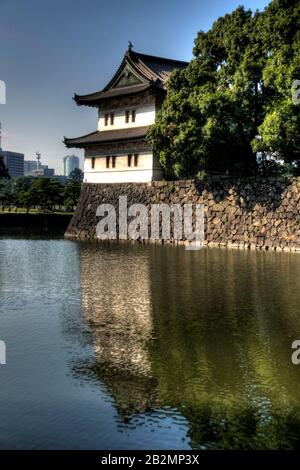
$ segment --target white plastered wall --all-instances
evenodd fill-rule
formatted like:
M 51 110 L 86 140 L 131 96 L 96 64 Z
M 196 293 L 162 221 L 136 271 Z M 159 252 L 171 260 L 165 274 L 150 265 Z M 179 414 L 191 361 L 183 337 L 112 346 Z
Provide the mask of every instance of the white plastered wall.
M 84 181 L 88 183 L 109 183 L 132 182 L 147 182 L 161 178 L 162 174 L 160 167 L 153 162 L 153 157 L 152 153 L 143 153 L 138 155 L 138 165 L 134 167 L 134 158 L 132 154 L 132 158 L 131 166 L 128 167 L 128 155 L 116 155 L 115 168 L 112 168 L 112 157 L 110 157 L 110 167 L 106 169 L 106 157 L 104 156 L 95 157 L 95 164 L 93 169 L 92 166 L 92 158 L 85 158 L 84 169 Z
M 129 107 L 125 109 L 121 109 L 115 110 L 114 109 L 103 112 L 101 110 L 99 113 L 98 126 L 98 131 L 104 131 L 122 129 L 126 128 L 147 126 L 153 124 L 155 121 L 155 106 L 153 103 L 152 105 Z M 110 115 L 112 112 L 114 115 L 114 123 L 112 126 L 110 123 Z M 135 122 L 132 122 L 132 117 L 131 112 L 133 108 L 136 114 L 135 118 Z M 125 114 L 126 116 L 126 111 L 130 111 L 129 119 L 129 123 L 126 123 Z M 108 124 L 109 125 L 105 126 L 105 114 L 109 115 Z

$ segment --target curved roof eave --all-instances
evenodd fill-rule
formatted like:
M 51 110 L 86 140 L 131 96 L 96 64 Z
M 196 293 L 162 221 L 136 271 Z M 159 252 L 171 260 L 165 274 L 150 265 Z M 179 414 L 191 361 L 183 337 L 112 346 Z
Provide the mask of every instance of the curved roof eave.
M 102 90 L 95 93 L 84 95 L 79 95 L 75 94 L 73 99 L 80 105 L 97 106 L 96 101 L 104 97 L 109 90 L 113 89 L 120 78 L 125 67 L 128 66 L 141 82 L 141 85 L 153 84 L 160 89 L 165 90 L 165 82 L 170 72 L 176 68 L 184 68 L 187 64 L 186 62 L 143 54 L 131 50 L 127 50 L 120 65 L 112 78 Z M 162 63 L 164 67 L 161 67 Z

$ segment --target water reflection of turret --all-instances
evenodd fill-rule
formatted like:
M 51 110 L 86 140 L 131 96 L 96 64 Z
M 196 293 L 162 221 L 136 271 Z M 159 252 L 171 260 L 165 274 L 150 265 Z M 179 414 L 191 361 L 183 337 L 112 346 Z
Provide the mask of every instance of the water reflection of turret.
M 156 381 L 153 377 L 146 343 L 151 339 L 153 327 L 152 323 L 151 310 L 149 267 L 149 258 L 147 253 L 140 252 L 137 247 L 103 245 L 100 249 L 98 245 L 82 245 L 80 259 L 81 273 L 82 308 L 85 321 L 91 334 L 95 358 L 95 362 L 92 367 L 100 380 L 104 381 L 114 397 L 118 408 L 121 413 L 127 415 L 153 407 L 157 401 L 155 389 Z

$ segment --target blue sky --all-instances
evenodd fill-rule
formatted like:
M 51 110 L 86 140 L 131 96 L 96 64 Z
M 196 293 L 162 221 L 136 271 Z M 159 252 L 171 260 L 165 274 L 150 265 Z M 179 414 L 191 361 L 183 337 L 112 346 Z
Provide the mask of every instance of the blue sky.
M 207 30 L 218 17 L 234 9 L 241 4 L 253 10 L 264 8 L 269 2 L 262 0 L 244 1 L 236 0 L 150 0 L 0 0 L 0 79 L 5 81 L 7 89 L 7 103 L 0 106 L 0 118 L 3 130 L 2 148 L 24 152 L 26 159 L 32 159 L 37 149 L 42 153 L 42 161 L 60 172 L 62 157 L 71 152 L 62 145 L 63 136 L 74 137 L 96 130 L 97 114 L 93 108 L 77 107 L 72 99 L 74 92 L 83 94 L 100 90 L 109 80 L 119 65 L 129 40 L 133 43 L 134 49 L 140 52 L 185 60 L 191 60 L 194 37 L 200 29 Z M 76 155 L 83 156 L 83 151 L 75 150 Z

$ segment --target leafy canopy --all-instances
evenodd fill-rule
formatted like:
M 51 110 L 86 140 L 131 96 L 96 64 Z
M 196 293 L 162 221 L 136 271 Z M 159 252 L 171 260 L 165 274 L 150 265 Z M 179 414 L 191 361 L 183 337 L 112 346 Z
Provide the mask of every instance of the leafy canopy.
M 299 148 L 300 106 L 293 103 L 291 90 L 294 80 L 300 79 L 300 3 L 296 0 L 273 0 L 263 12 L 252 12 L 241 7 L 217 20 L 208 32 L 200 31 L 195 40 L 193 52 L 194 57 L 184 70 L 173 72 L 167 84 L 167 96 L 158 115 L 156 122 L 150 129 L 148 137 L 166 172 L 179 176 L 193 176 L 202 170 L 233 171 L 252 173 L 256 172 L 256 154 L 271 155 L 289 162 L 300 160 Z
M 84 175 L 83 171 L 79 168 L 76 168 L 70 172 L 68 179 L 71 181 L 75 181 L 81 183 L 83 182 Z
M 80 195 L 81 188 L 81 184 L 77 179 L 81 177 L 81 173 L 76 172 L 73 179 L 69 178 L 64 186 L 57 179 L 28 177 L 6 178 L 0 178 L 0 206 L 10 208 L 11 206 L 27 208 L 27 213 L 32 206 L 43 210 L 52 211 L 61 206 L 72 209 L 76 206 Z

